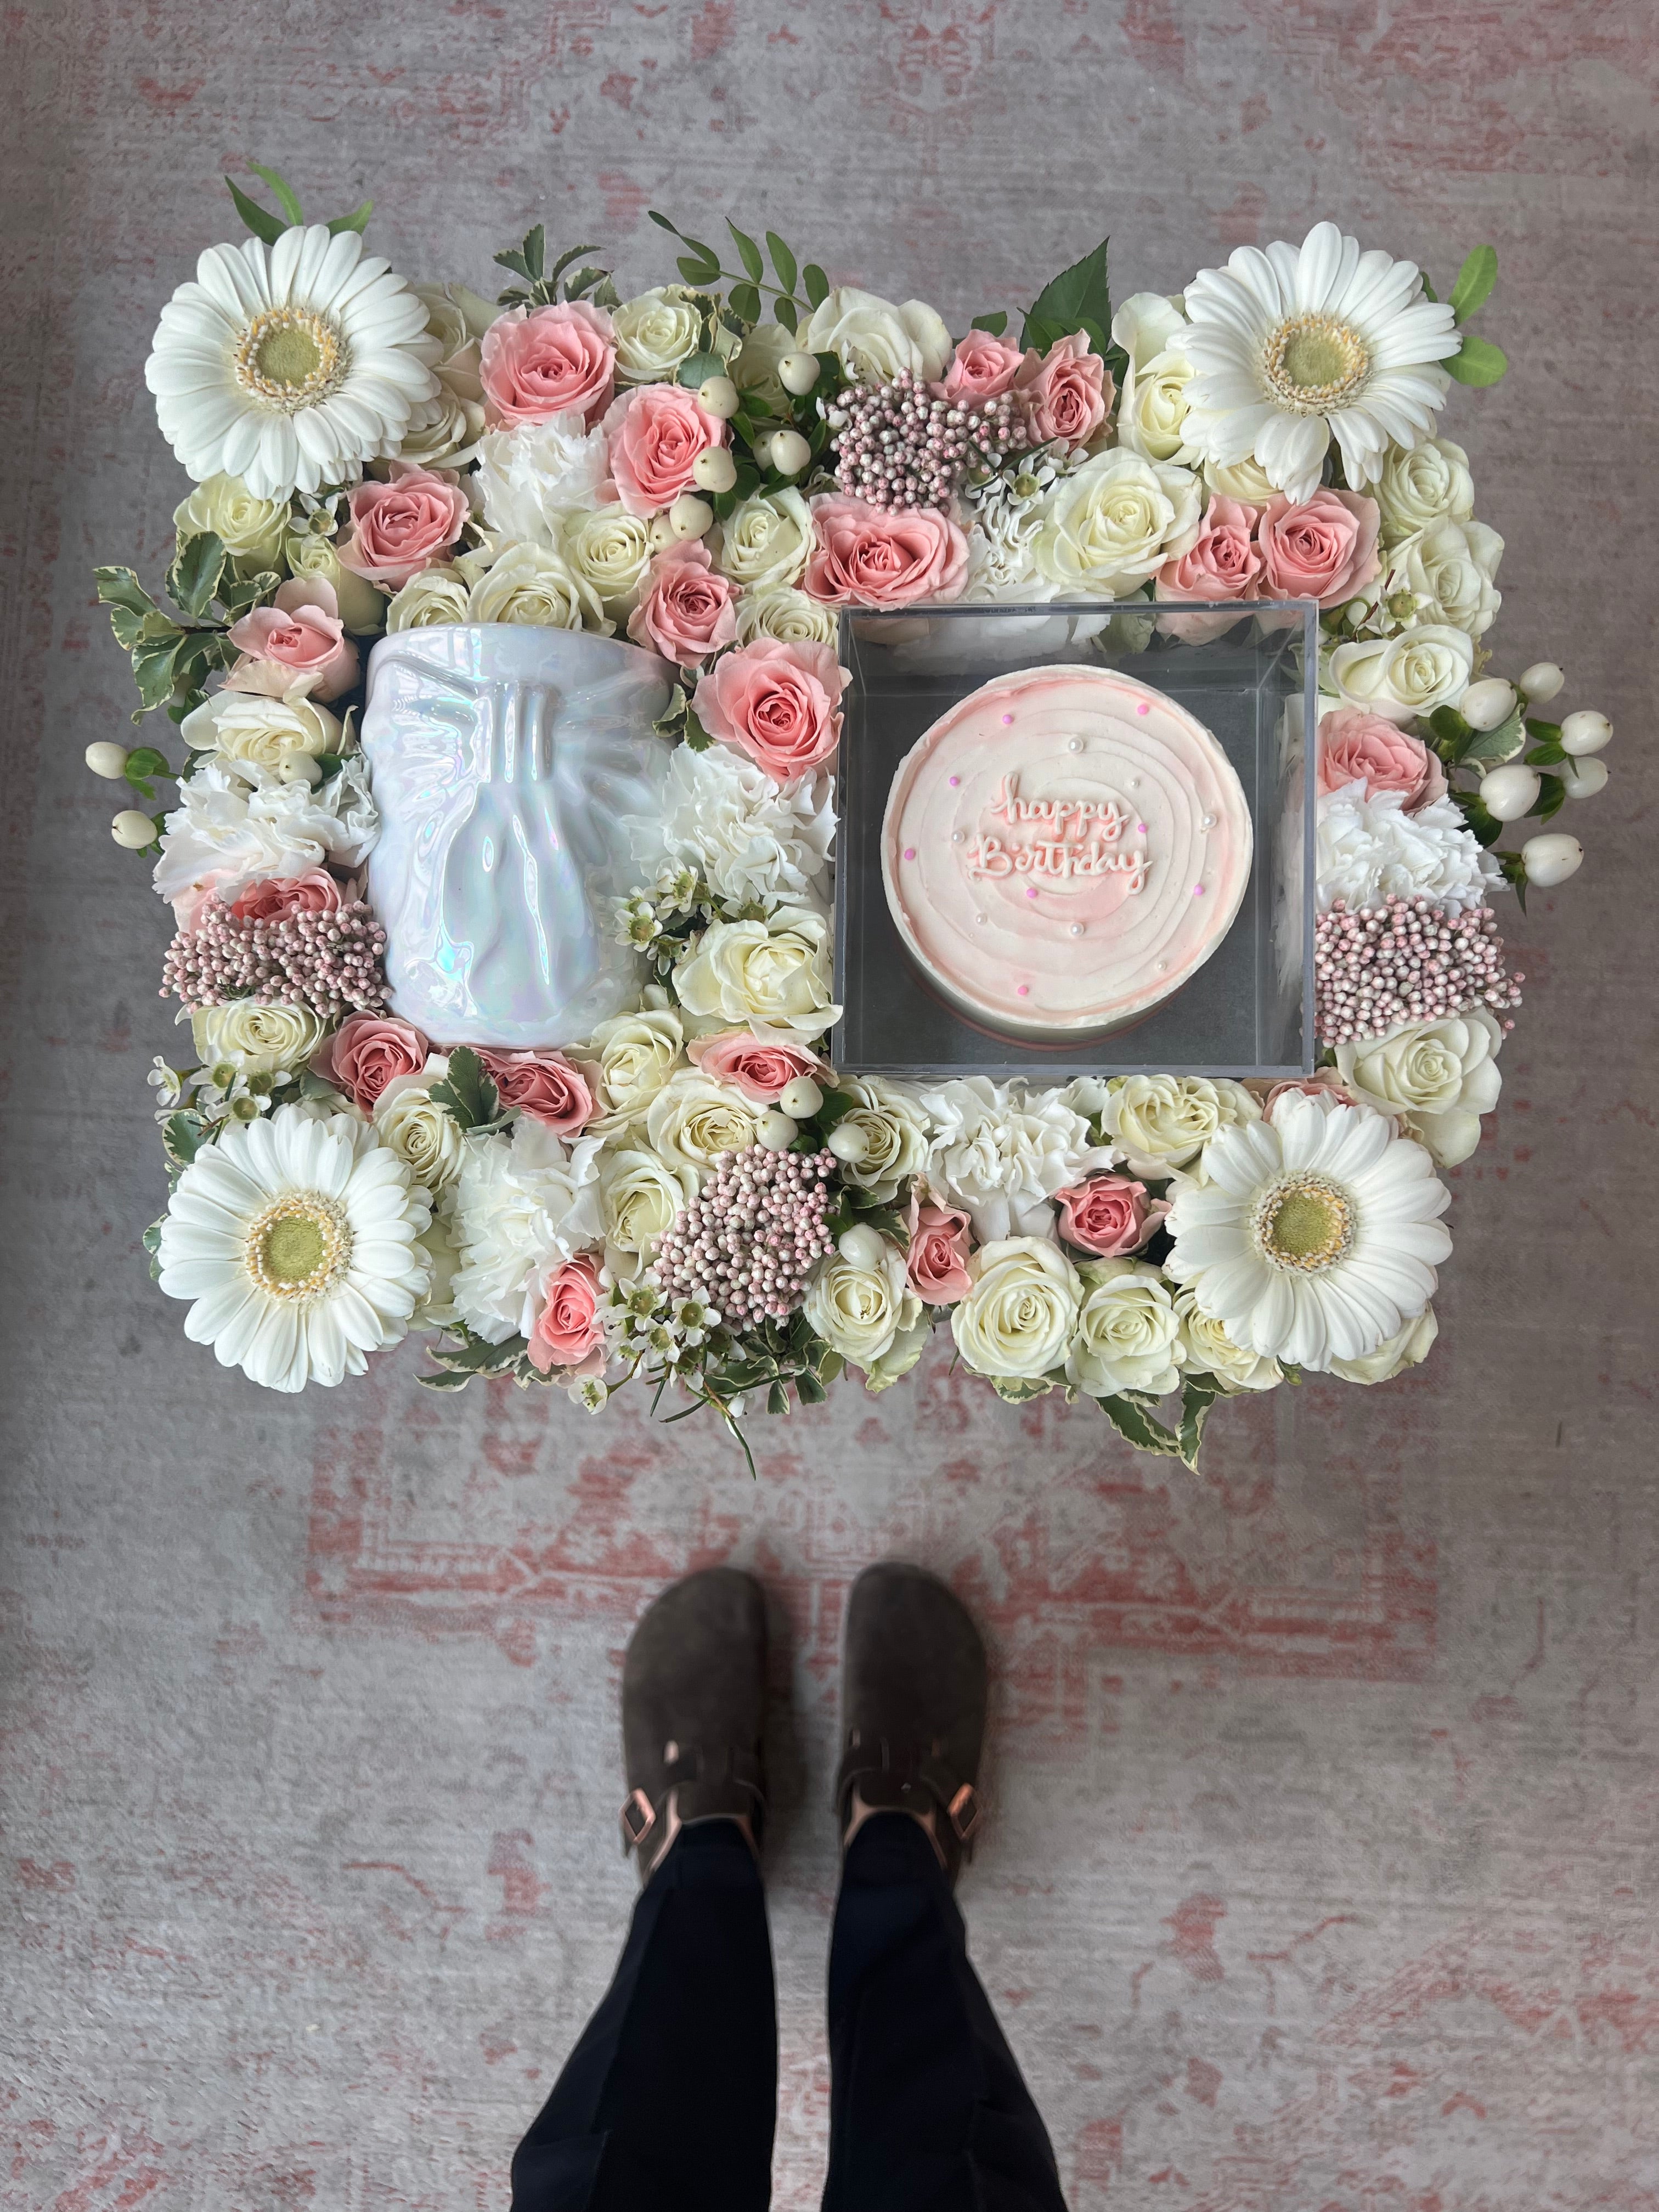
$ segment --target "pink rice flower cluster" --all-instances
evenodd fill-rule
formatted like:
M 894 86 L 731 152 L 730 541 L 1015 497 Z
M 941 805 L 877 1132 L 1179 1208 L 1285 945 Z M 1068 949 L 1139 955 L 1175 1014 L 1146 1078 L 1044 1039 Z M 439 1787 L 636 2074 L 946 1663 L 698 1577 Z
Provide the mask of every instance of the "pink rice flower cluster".
M 210 1006 L 244 997 L 306 1006 L 324 1020 L 336 1020 L 355 1012 L 380 1012 L 388 1000 L 383 963 L 386 934 L 365 902 L 353 899 L 330 911 L 298 910 L 275 916 L 238 915 L 211 893 L 204 902 L 195 927 L 178 932 L 165 957 L 161 996 L 175 994 L 187 1008 Z
M 1449 916 L 1425 899 L 1390 896 L 1383 905 L 1351 911 L 1340 901 L 1317 919 L 1315 956 L 1316 1029 L 1321 1042 L 1329 1046 L 1383 1035 L 1401 1024 L 1437 1021 L 1479 1005 L 1503 1016 L 1521 1003 L 1522 974 L 1508 972 L 1493 912 L 1486 907 Z
M 840 397 L 834 416 L 838 484 L 844 493 L 881 508 L 946 507 L 964 475 L 975 465 L 993 471 L 1009 453 L 1025 449 L 1030 435 L 1012 392 L 981 400 L 949 397 L 929 388 L 902 369 L 890 385 L 855 385 Z
M 787 1317 L 803 1304 L 811 1269 L 835 1244 L 825 1223 L 836 1160 L 827 1150 L 814 1155 L 772 1152 L 757 1145 L 717 1156 L 714 1177 L 659 1239 L 651 1273 L 669 1296 L 696 1294 L 729 1327 Z

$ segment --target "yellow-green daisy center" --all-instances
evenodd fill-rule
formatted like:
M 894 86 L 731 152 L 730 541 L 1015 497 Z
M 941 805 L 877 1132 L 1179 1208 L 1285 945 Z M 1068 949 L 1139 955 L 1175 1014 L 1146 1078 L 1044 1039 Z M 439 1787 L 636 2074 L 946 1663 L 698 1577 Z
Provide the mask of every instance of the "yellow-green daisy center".
M 249 1224 L 244 1248 L 245 1265 L 256 1285 L 269 1296 L 283 1299 L 311 1298 L 328 1290 L 349 1265 L 353 1238 L 344 1211 L 335 1200 L 317 1191 L 287 1192 L 270 1203 Z
M 1370 350 L 1356 331 L 1330 316 L 1306 313 L 1286 319 L 1272 332 L 1264 349 L 1263 368 L 1266 381 L 1276 402 L 1291 412 L 1322 414 L 1348 404 L 1363 387 L 1370 369 Z
M 1344 1257 L 1352 1245 L 1356 1224 L 1354 1206 L 1347 1195 L 1325 1178 L 1306 1170 L 1280 1178 L 1257 1201 L 1251 1224 L 1254 1242 L 1261 1255 L 1275 1265 L 1304 1273 L 1321 1273 Z
M 265 310 L 250 322 L 234 349 L 234 366 L 236 380 L 245 391 L 266 406 L 292 413 L 317 404 L 337 386 L 344 367 L 344 347 L 340 334 L 328 317 L 311 311 L 283 307 Z

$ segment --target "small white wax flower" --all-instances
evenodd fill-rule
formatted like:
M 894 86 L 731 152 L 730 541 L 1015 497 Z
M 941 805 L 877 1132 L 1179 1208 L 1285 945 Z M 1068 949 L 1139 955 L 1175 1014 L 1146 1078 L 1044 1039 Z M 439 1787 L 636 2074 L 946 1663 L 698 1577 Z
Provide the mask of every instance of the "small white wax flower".
M 767 1151 L 781 1152 L 788 1149 L 799 1133 L 797 1123 L 787 1115 L 773 1109 L 769 1110 L 760 1118 L 756 1133 L 756 1141 Z
M 1596 796 L 1605 788 L 1609 779 L 1609 771 L 1606 763 L 1598 757 L 1591 757 L 1577 759 L 1570 757 L 1556 772 L 1561 776 L 1568 799 L 1582 799 Z
M 113 817 L 111 833 L 116 843 L 125 849 L 142 851 L 157 842 L 156 825 L 150 817 L 137 810 L 124 810 Z
M 119 780 L 125 776 L 129 754 L 128 749 L 112 742 L 94 742 L 87 747 L 84 755 L 86 765 L 96 775 L 109 780 Z
M 1515 688 L 1503 678 L 1487 678 L 1469 685 L 1459 704 L 1459 710 L 1472 729 L 1487 731 L 1498 728 L 1507 718 L 1517 703 Z
M 880 1233 L 868 1224 L 859 1223 L 844 1231 L 836 1242 L 839 1255 L 850 1266 L 872 1270 L 882 1263 L 885 1247 Z
M 1566 833 L 1548 833 L 1530 838 L 1522 848 L 1521 856 L 1529 883 L 1540 889 L 1555 888 L 1576 873 L 1583 863 L 1583 848 L 1577 838 Z
M 1538 800 L 1541 782 L 1537 770 L 1517 763 L 1495 769 L 1484 778 L 1480 787 L 1480 799 L 1489 813 L 1500 822 L 1516 821 L 1528 813 Z
M 1565 672 L 1553 662 L 1541 661 L 1528 667 L 1519 678 L 1519 687 L 1530 705 L 1541 705 L 1554 698 L 1565 686 Z
M 784 356 L 777 367 L 779 378 L 786 391 L 797 397 L 804 396 L 813 389 L 820 375 L 819 365 L 815 356 L 808 353 L 795 351 Z
M 714 520 L 713 509 L 707 501 L 689 492 L 678 495 L 666 511 L 670 530 L 679 538 L 699 538 L 710 527 Z
M 823 1094 L 820 1088 L 810 1077 L 801 1076 L 792 1080 L 781 1091 L 776 1103 L 781 1111 L 799 1121 L 810 1118 L 818 1111 L 823 1103 Z
M 805 468 L 811 458 L 811 450 L 807 441 L 799 433 L 793 429 L 785 429 L 775 434 L 771 441 L 770 459 L 772 467 L 782 475 L 795 476 Z
M 699 387 L 697 396 L 699 404 L 706 412 L 721 421 L 729 420 L 738 410 L 741 400 L 734 381 L 722 374 L 707 379 Z
M 698 454 L 693 465 L 693 477 L 700 489 L 719 495 L 731 489 L 736 482 L 735 465 L 730 453 L 723 447 L 712 447 Z
M 1562 723 L 1560 742 L 1565 751 L 1572 757 L 1585 757 L 1597 753 L 1608 744 L 1613 734 L 1612 724 L 1606 716 L 1595 710 L 1577 710 L 1567 715 Z

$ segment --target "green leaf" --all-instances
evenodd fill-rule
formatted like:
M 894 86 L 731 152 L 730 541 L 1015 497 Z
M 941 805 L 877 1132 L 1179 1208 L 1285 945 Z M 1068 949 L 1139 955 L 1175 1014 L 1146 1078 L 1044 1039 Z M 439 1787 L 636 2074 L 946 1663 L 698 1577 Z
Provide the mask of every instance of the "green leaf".
M 542 280 L 544 271 L 545 232 L 544 225 L 538 223 L 526 235 L 520 249 L 525 258 L 529 275 L 533 281 Z M 569 258 L 593 249 L 579 246 Z M 559 271 L 556 268 L 553 274 L 556 279 Z
M 1498 259 L 1494 247 L 1487 244 L 1475 247 L 1463 262 L 1449 299 L 1455 321 L 1461 325 L 1485 303 L 1495 286 Z
M 305 221 L 301 202 L 280 171 L 252 161 L 247 166 L 270 187 L 290 227 L 303 227 Z
M 465 1389 L 474 1378 L 474 1371 L 470 1370 L 445 1370 L 434 1373 L 422 1371 L 416 1379 L 423 1387 L 440 1391 L 457 1391 Z
M 349 213 L 330 219 L 326 226 L 330 234 L 335 235 L 349 231 L 362 234 L 372 214 L 374 204 L 372 199 L 366 199 Z
M 1179 1455 L 1189 1469 L 1196 1473 L 1198 1455 L 1210 1408 L 1224 1392 L 1214 1377 L 1206 1376 L 1188 1376 L 1183 1384 L 1182 1407 L 1176 1436 Z
M 1505 374 L 1508 365 L 1506 356 L 1498 346 L 1477 337 L 1465 335 L 1460 352 L 1443 361 L 1440 365 L 1456 381 L 1473 387 L 1486 387 L 1496 383 Z
M 1046 1394 L 1053 1386 L 1046 1377 L 1019 1378 L 1004 1377 L 988 1378 L 995 1393 L 1006 1402 L 1017 1404 L 1025 1402 Z
M 667 216 L 654 210 L 647 210 L 648 219 L 659 227 L 676 236 L 682 236 L 678 228 Z
M 1471 726 L 1456 709 L 1447 705 L 1436 708 L 1427 719 L 1437 750 L 1443 760 L 1453 764 L 1461 760 L 1474 734 Z
M 1490 848 L 1504 832 L 1504 825 L 1491 814 L 1476 793 L 1454 791 L 1449 794 L 1464 814 L 1467 825 L 1482 848 Z
M 1541 791 L 1540 801 L 1532 811 L 1541 823 L 1550 821 L 1565 803 L 1567 794 L 1565 781 L 1544 770 L 1541 774 Z
M 204 1141 L 202 1120 L 199 1115 L 191 1112 L 181 1111 L 171 1115 L 163 1126 L 164 1146 L 168 1154 L 183 1167 L 192 1164 Z
M 228 558 L 222 541 L 215 533 L 209 532 L 185 538 L 180 544 L 167 576 L 167 590 L 176 605 L 194 619 L 204 616 L 216 596 Z
M 998 310 L 973 319 L 971 328 L 983 331 L 994 337 L 1000 337 L 1007 327 L 1008 317 L 1006 311 Z
M 216 597 L 221 606 L 232 619 L 256 605 L 272 599 L 282 580 L 275 572 L 263 571 L 249 576 L 231 576 L 228 580 L 222 574 Z
M 1121 1395 L 1099 1399 L 1096 1402 L 1123 1437 L 1137 1449 L 1164 1455 L 1181 1456 L 1180 1446 L 1176 1434 L 1127 1398 Z
M 184 636 L 176 631 L 170 637 L 142 643 L 132 651 L 132 667 L 143 712 L 155 708 L 169 698 L 174 688 L 174 663 Z
M 1419 271 L 1424 294 L 1430 301 L 1437 303 L 1438 297 L 1425 271 Z
M 491 1125 L 497 1118 L 500 1101 L 495 1084 L 489 1079 L 476 1051 L 462 1045 L 450 1053 L 447 1076 L 432 1086 L 430 1096 L 451 1115 L 463 1130 Z
M 795 301 L 791 298 L 780 295 L 774 302 L 774 316 L 776 322 L 793 333 L 797 331 L 799 323 L 798 309 Z
M 683 280 L 694 288 L 707 287 L 718 282 L 721 274 L 718 261 L 700 259 L 691 256 L 680 256 L 676 265 Z
M 1517 709 L 1493 730 L 1474 733 L 1461 757 L 1466 764 L 1477 765 L 1484 769 L 1504 764 L 1515 758 L 1525 745 L 1526 737 L 1521 716 Z
M 685 711 L 684 740 L 695 751 L 700 752 L 707 750 L 712 742 L 711 737 L 691 706 L 688 704 Z
M 728 216 L 727 228 L 737 246 L 744 268 L 750 279 L 757 283 L 763 279 L 765 264 L 761 250 L 753 239 L 739 230 Z
M 1047 325 L 1059 325 L 1058 336 L 1079 329 L 1086 319 L 1103 331 L 1110 326 L 1111 312 L 1108 280 L 1108 241 L 1104 240 L 1090 253 L 1051 280 L 1039 294 L 1029 313 L 1024 344 L 1036 343 L 1030 334 L 1032 319 L 1039 319 Z
M 769 1390 L 767 1410 L 772 1415 L 787 1415 L 791 1410 L 787 1386 L 781 1381 L 775 1381 Z
M 504 249 L 493 256 L 494 263 L 528 279 L 530 276 L 529 267 L 521 252 L 516 249 Z
M 796 258 L 792 251 L 775 232 L 769 230 L 765 234 L 765 241 L 775 273 L 782 289 L 787 294 L 793 294 L 797 282 L 798 268 Z M 761 273 L 757 268 L 750 271 L 757 276 Z
M 1567 757 L 1564 747 L 1557 741 L 1545 741 L 1532 747 L 1525 755 L 1526 764 L 1540 768 L 1557 766 Z
M 809 306 L 815 309 L 828 295 L 830 288 L 826 274 L 817 264 L 808 263 L 799 272 Z
M 580 244 L 568 250 L 558 257 L 550 270 L 543 276 L 543 259 L 544 246 L 541 228 L 538 226 L 524 243 L 526 257 L 532 262 L 532 274 L 553 286 L 570 266 L 586 254 L 598 252 L 602 249 L 596 244 Z
M 726 366 L 720 356 L 711 350 L 702 350 L 690 356 L 681 364 L 678 373 L 678 380 L 681 385 L 695 389 L 710 378 L 726 374 Z
M 565 280 L 565 295 L 568 300 L 578 300 L 596 290 L 597 287 L 605 281 L 609 272 L 596 265 L 589 264 L 574 272 Z
M 759 291 L 754 283 L 742 283 L 732 286 L 728 295 L 728 300 L 732 310 L 743 321 L 751 324 L 758 323 L 762 318 L 763 309 Z
M 1497 854 L 1504 879 L 1514 892 L 1522 912 L 1525 914 L 1528 877 L 1525 864 L 1521 854 L 1513 851 Z
M 139 617 L 158 611 L 155 602 L 139 583 L 135 572 L 127 567 L 96 567 L 93 571 L 99 602 L 112 607 L 124 609 Z
M 826 1401 L 828 1394 L 823 1384 L 809 1368 L 801 1370 L 796 1376 L 796 1389 L 802 1406 L 820 1404 Z
M 224 180 L 231 194 L 237 214 L 253 235 L 267 244 L 274 244 L 283 234 L 287 227 L 279 217 L 271 214 L 250 198 L 227 175 Z

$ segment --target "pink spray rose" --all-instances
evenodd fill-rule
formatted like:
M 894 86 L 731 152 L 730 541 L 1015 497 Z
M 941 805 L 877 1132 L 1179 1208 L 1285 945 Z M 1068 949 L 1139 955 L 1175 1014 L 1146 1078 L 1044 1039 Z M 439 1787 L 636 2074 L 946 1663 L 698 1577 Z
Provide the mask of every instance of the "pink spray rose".
M 471 509 L 453 471 L 428 470 L 410 462 L 393 460 L 386 483 L 368 478 L 352 489 L 349 502 L 353 530 L 338 549 L 340 563 L 374 582 L 395 590 L 446 555 L 459 538 Z
M 653 558 L 642 596 L 628 623 L 629 637 L 688 668 L 733 641 L 737 634 L 733 587 L 726 578 L 714 570 L 711 556 L 701 539 L 684 539 Z
M 906 1271 L 911 1287 L 926 1304 L 937 1306 L 955 1304 L 968 1293 L 972 1285 L 967 1265 L 970 1245 L 969 1217 L 965 1212 L 921 1199 L 918 1187 L 913 1187 L 908 1212 L 909 1240 Z
M 790 1083 L 803 1076 L 815 1079 L 824 1073 L 824 1064 L 806 1048 L 769 1030 L 761 1035 L 754 1028 L 741 1028 L 693 1040 L 686 1048 L 690 1062 L 714 1079 L 736 1085 L 752 1103 L 772 1105 Z
M 349 896 L 356 896 L 355 886 L 345 890 L 325 869 L 314 868 L 295 878 L 261 879 L 248 885 L 231 902 L 228 910 L 240 920 L 277 921 L 299 913 L 337 912 Z
M 1125 1175 L 1105 1174 L 1087 1178 L 1083 1183 L 1057 1191 L 1060 1236 L 1073 1246 L 1097 1257 L 1114 1257 L 1134 1251 L 1145 1244 L 1170 1210 L 1168 1200 L 1149 1198 L 1146 1185 Z
M 974 330 L 957 342 L 952 360 L 939 388 L 944 396 L 959 404 L 965 400 L 980 402 L 1000 396 L 1012 387 L 1024 357 L 1018 347 L 987 331 Z
M 1381 564 L 1376 548 L 1381 516 L 1376 501 L 1350 491 L 1322 488 L 1306 501 L 1294 504 L 1280 494 L 1262 508 L 1256 539 L 1263 567 L 1263 595 L 1284 599 L 1316 599 L 1322 608 L 1340 604 L 1377 574 Z
M 1260 510 L 1218 495 L 1212 498 L 1202 520 L 1199 536 L 1187 553 L 1164 564 L 1155 578 L 1156 598 L 1161 602 L 1250 599 L 1260 596 L 1262 559 L 1252 538 Z M 1235 617 L 1224 615 L 1163 617 L 1159 627 L 1189 643 L 1200 643 L 1222 633 Z
M 672 383 L 641 386 L 617 397 L 606 413 L 602 425 L 607 439 L 611 471 L 620 501 L 627 511 L 636 515 L 653 514 L 670 505 L 681 493 L 695 488 L 694 466 L 701 454 L 727 441 L 727 424 L 703 409 L 692 389 Z
M 352 1015 L 318 1048 L 311 1060 L 312 1069 L 366 1111 L 371 1111 L 381 1092 L 393 1078 L 421 1073 L 431 1049 L 422 1033 L 408 1023 L 377 1015 Z
M 1341 1104 L 1355 1105 L 1362 1103 L 1341 1081 L 1338 1070 L 1334 1066 L 1317 1069 L 1311 1077 L 1288 1079 L 1270 1083 L 1258 1079 L 1245 1084 L 1261 1105 L 1264 1117 L 1271 1122 L 1277 1104 L 1288 1096 L 1306 1096 Z
M 839 740 L 842 718 L 838 705 L 845 679 L 833 647 L 822 642 L 763 641 L 724 655 L 699 679 L 693 702 L 698 718 L 713 736 L 748 753 L 774 780 L 785 784 L 812 769 L 833 756 Z
M 507 428 L 549 420 L 564 412 L 579 412 L 590 429 L 610 404 L 614 388 L 615 348 L 613 325 L 608 313 L 583 301 L 509 310 L 489 326 L 481 341 L 479 373 L 490 426 Z
M 528 1345 L 529 1361 L 543 1375 L 557 1367 L 596 1373 L 603 1368 L 604 1332 L 599 1312 L 599 1288 L 597 1262 L 585 1255 L 564 1262 L 550 1273 L 546 1282 L 544 1306 L 535 1323 Z
M 564 1139 L 575 1135 L 593 1116 L 596 1106 L 588 1075 L 559 1052 L 549 1049 L 489 1050 L 479 1048 L 478 1059 L 495 1085 L 502 1108 L 519 1110 Z
M 1357 781 L 1364 781 L 1368 799 L 1383 792 L 1401 792 L 1406 812 L 1413 812 L 1446 793 L 1446 778 L 1437 757 L 1422 741 L 1378 716 L 1357 708 L 1345 708 L 1328 711 L 1319 723 L 1317 778 L 1321 792 L 1334 792 Z
M 229 627 L 229 639 L 246 657 L 228 674 L 225 687 L 283 697 L 300 681 L 309 678 L 308 696 L 320 702 L 333 699 L 356 682 L 359 667 L 357 648 L 345 635 L 334 586 L 324 579 L 302 575 L 283 582 L 270 604 L 252 609 Z
M 1113 380 L 1105 374 L 1103 360 L 1091 350 L 1089 338 L 1080 332 L 1058 338 L 1043 356 L 1028 350 L 1014 380 L 1014 389 L 1024 405 L 1033 437 L 1041 443 L 1060 439 L 1073 446 L 1084 444 L 1103 425 L 1115 392 Z
M 822 601 L 892 606 L 957 598 L 967 583 L 969 552 L 963 532 L 945 515 L 935 509 L 886 510 L 839 495 L 820 495 L 811 501 L 817 543 L 802 581 L 808 593 Z

